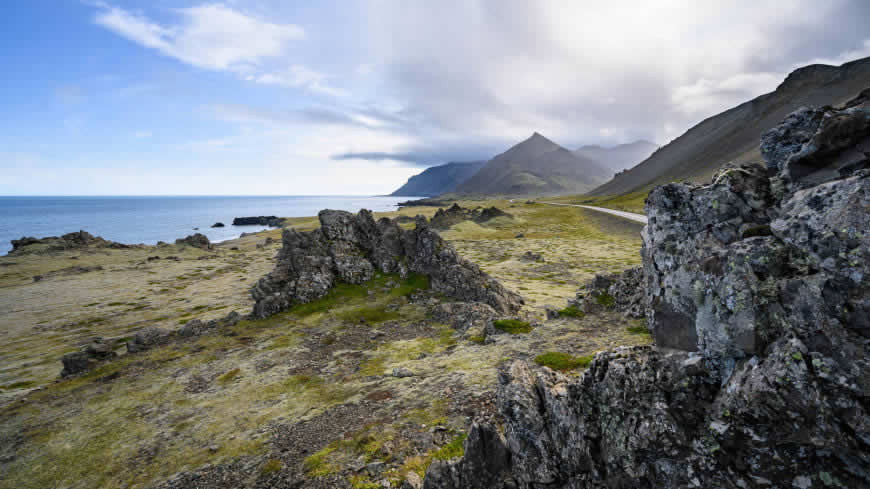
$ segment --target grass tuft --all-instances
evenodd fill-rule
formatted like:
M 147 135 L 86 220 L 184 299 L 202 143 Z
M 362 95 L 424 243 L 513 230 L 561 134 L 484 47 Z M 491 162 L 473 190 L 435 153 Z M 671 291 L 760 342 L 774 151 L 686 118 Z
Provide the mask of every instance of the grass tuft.
M 217 379 L 221 385 L 225 385 L 230 383 L 238 377 L 241 373 L 240 368 L 235 368 L 221 375 Z
M 505 319 L 503 320 L 497 320 L 493 322 L 494 327 L 509 334 L 519 334 L 531 332 L 533 328 L 531 326 L 528 322 L 515 319 Z
M 539 365 L 548 367 L 554 370 L 563 371 L 573 370 L 579 368 L 587 368 L 592 360 L 592 356 L 585 356 L 577 357 L 566 353 L 558 352 L 547 352 L 536 357 L 535 362 Z
M 583 318 L 585 314 L 574 305 L 572 305 L 558 311 L 559 315 L 562 317 Z

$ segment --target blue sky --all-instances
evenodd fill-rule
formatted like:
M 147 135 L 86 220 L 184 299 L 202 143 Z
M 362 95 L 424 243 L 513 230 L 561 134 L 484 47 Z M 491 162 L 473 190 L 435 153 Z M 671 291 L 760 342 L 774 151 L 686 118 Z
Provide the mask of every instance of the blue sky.
M 652 8 L 642 3 L 479 1 L 408 2 L 369 0 L 301 2 L 260 0 L 215 2 L 148 1 L 14 0 L 6 3 L 0 26 L 0 59 L 4 65 L 0 105 L 0 195 L 223 194 L 377 194 L 390 192 L 426 165 L 490 157 L 538 130 L 568 148 L 590 143 L 615 144 L 642 138 L 665 143 L 701 119 L 774 88 L 792 68 L 812 62 L 840 63 L 870 54 L 870 41 L 863 23 L 870 13 L 865 3 L 834 0 L 823 6 L 812 2 L 729 2 L 729 6 L 698 6 L 699 2 L 662 1 Z

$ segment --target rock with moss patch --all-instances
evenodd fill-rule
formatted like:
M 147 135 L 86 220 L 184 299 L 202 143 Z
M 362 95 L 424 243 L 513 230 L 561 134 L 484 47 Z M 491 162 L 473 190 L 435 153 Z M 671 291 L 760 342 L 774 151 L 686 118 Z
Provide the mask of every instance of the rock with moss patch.
M 866 318 L 870 317 L 870 173 L 852 159 L 867 139 L 868 124 L 855 118 L 855 107 L 866 109 L 866 97 L 844 109 L 821 108 L 801 111 L 766 137 L 763 151 L 775 176 L 759 165 L 722 169 L 709 185 L 670 184 L 653 189 L 646 202 L 649 223 L 643 233 L 643 281 L 646 291 L 647 321 L 657 347 L 619 348 L 597 354 L 579 379 L 518 362 L 499 373 L 498 398 L 509 462 L 505 477 L 486 487 L 527 489 L 548 487 L 593 488 L 721 487 L 726 488 L 795 487 L 870 487 L 870 411 L 865 400 L 870 398 L 870 336 Z M 468 474 L 461 461 L 434 472 L 429 489 L 459 488 Z M 481 456 L 467 450 L 464 459 Z
M 425 219 L 417 219 L 415 229 L 405 230 L 389 219 L 383 218 L 376 222 L 370 211 L 364 210 L 355 215 L 344 211 L 323 210 L 319 214 L 321 227 L 309 233 L 286 228 L 282 236 L 283 245 L 278 257 L 278 264 L 271 273 L 259 280 L 251 292 L 255 302 L 253 316 L 263 318 L 287 309 L 295 304 L 311 302 L 324 296 L 336 283 L 343 282 L 357 284 L 370 280 L 376 270 L 385 273 L 397 273 L 404 278 L 412 272 L 428 276 L 434 291 L 454 298 L 485 303 L 502 313 L 516 312 L 524 302 L 518 294 L 510 291 L 485 273 L 476 265 L 460 257 L 453 247 L 429 228 Z
M 463 333 L 471 329 L 484 328 L 489 321 L 498 316 L 498 312 L 487 304 L 479 302 L 451 302 L 439 304 L 432 308 L 432 315 L 437 321 L 449 324 L 458 332 Z
M 585 284 L 583 288 L 579 290 L 575 298 L 569 301 L 568 306 L 585 313 L 595 313 L 604 310 L 615 310 L 623 313 L 626 318 L 641 318 L 645 316 L 645 296 L 643 284 L 643 271 L 641 267 L 637 267 L 611 274 L 599 274 Z
M 190 246 L 206 250 L 212 249 L 213 247 L 208 238 L 204 235 L 200 233 L 196 233 L 183 238 L 177 239 L 175 243 L 177 244 Z
M 78 351 L 66 354 L 61 359 L 64 368 L 61 372 L 61 377 L 67 377 L 85 372 L 92 369 L 97 365 L 117 357 L 115 350 L 118 345 L 114 339 L 105 339 L 101 337 L 96 337 Z

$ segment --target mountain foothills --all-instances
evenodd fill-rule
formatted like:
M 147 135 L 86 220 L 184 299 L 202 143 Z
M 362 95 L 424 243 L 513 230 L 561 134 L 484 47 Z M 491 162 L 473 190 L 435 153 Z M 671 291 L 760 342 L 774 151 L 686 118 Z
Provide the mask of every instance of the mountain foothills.
M 391 196 L 409 196 L 432 197 L 447 193 L 453 192 L 457 186 L 463 183 L 477 172 L 485 165 L 487 161 L 476 161 L 474 162 L 453 162 L 428 168 L 421 173 L 410 178 L 407 183 L 392 193 Z
M 840 104 L 850 99 L 870 84 L 870 58 L 864 58 L 838 66 L 810 65 L 795 70 L 773 91 L 703 121 L 657 151 L 639 164 L 592 191 L 591 196 L 618 195 L 644 189 L 648 191 L 653 185 L 686 179 L 696 181 L 707 179 L 720 167 L 729 162 L 743 163 L 760 160 L 759 139 L 764 132 L 775 126 L 790 113 L 802 106 L 819 106 Z

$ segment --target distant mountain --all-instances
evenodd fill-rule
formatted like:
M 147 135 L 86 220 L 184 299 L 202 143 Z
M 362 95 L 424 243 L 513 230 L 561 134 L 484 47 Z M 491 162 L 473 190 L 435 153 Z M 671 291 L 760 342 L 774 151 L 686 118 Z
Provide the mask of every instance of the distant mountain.
M 802 106 L 838 105 L 847 101 L 870 85 L 870 58 L 864 58 L 839 66 L 811 65 L 794 70 L 775 91 L 761 96 L 703 121 L 654 153 L 641 163 L 592 191 L 590 195 L 616 195 L 644 189 L 653 185 L 678 180 L 699 180 L 708 178 L 725 163 L 760 161 L 759 144 L 761 135 L 780 122 L 790 113 Z
M 531 137 L 492 159 L 474 175 L 456 188 L 455 193 L 465 195 L 549 195 L 585 192 L 604 181 L 612 173 L 595 161 L 573 153 L 536 132 Z
M 611 170 L 614 174 L 626 169 L 633 167 L 647 158 L 658 148 L 657 144 L 644 140 L 639 140 L 634 142 L 615 146 L 607 149 L 597 145 L 590 145 L 584 146 L 574 151 L 574 154 L 599 162 L 602 165 Z
M 454 191 L 456 187 L 478 172 L 486 163 L 486 161 L 477 161 L 473 162 L 453 162 L 428 168 L 419 174 L 408 179 L 407 183 L 391 194 L 391 196 L 414 196 L 427 197 L 436 196 Z

